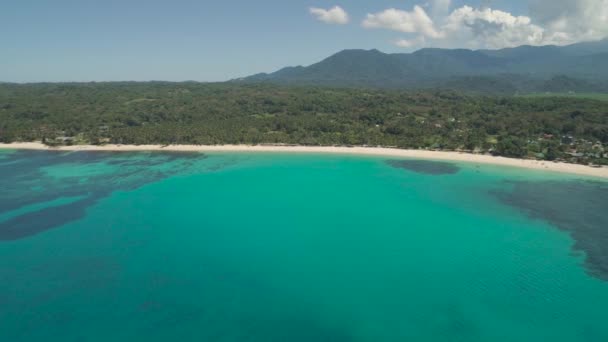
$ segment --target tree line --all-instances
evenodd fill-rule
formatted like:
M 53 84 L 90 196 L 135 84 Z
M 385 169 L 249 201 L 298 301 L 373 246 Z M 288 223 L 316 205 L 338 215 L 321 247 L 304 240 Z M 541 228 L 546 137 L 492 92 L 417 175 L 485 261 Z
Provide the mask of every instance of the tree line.
M 388 146 L 403 148 L 476 151 L 511 157 L 528 157 L 551 160 L 559 159 L 579 163 L 607 164 L 608 128 L 608 102 L 583 98 L 485 96 L 438 90 L 411 91 L 282 86 L 268 84 L 135 82 L 112 83 L 72 83 L 0 84 L 0 141 L 7 143 L 17 141 L 43 141 L 48 144 L 257 144 L 349 145 Z

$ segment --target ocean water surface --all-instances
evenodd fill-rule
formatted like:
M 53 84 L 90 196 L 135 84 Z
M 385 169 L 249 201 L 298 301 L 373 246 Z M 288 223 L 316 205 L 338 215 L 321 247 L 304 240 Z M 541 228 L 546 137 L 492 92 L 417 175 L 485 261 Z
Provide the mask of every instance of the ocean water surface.
M 608 341 L 608 182 L 577 177 L 482 165 L 350 156 L 259 154 L 135 153 L 0 151 L 0 341 L 509 341 Z

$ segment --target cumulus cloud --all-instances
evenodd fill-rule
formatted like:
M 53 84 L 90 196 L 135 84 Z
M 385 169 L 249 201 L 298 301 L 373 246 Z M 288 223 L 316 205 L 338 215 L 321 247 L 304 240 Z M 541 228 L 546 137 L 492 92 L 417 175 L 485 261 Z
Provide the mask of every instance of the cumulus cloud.
M 532 0 L 530 3 L 530 15 L 540 25 L 546 28 L 549 36 L 553 36 L 560 39 L 565 43 L 570 43 L 587 40 L 596 40 L 604 38 L 608 35 L 608 0 Z
M 434 16 L 438 17 L 443 16 L 448 14 L 451 4 L 451 0 L 431 0 L 429 4 L 429 5 Z
M 325 23 L 332 24 L 336 24 L 343 25 L 349 23 L 349 17 L 346 11 L 339 6 L 335 6 L 335 7 L 328 9 L 319 8 L 313 7 L 309 9 L 310 13 L 318 20 Z
M 413 11 L 405 11 L 392 8 L 375 14 L 368 14 L 362 25 L 366 28 L 379 28 L 386 29 L 408 33 L 418 33 L 431 38 L 442 38 L 442 33 L 436 29 L 433 21 L 421 6 L 414 6 Z
M 475 45 L 494 48 L 510 47 L 524 44 L 533 45 L 539 45 L 546 42 L 545 31 L 542 27 L 533 24 L 531 18 L 524 16 L 515 16 L 507 12 L 488 8 L 482 9 L 474 9 L 468 6 L 464 6 L 450 13 L 443 28 L 447 36 L 464 35 L 469 37 L 469 45 Z
M 395 41 L 394 42 L 395 45 L 399 47 L 405 48 L 409 48 L 417 46 L 420 46 L 425 44 L 426 40 L 423 36 L 419 36 L 419 37 L 412 39 L 399 39 Z
M 378 28 L 390 30 L 411 35 L 394 41 L 395 45 L 406 48 L 424 45 L 430 40 L 436 45 L 448 47 L 463 46 L 485 48 L 501 48 L 522 45 L 544 45 L 551 44 L 562 45 L 608 37 L 608 0 L 531 0 L 529 16 L 514 15 L 508 12 L 490 8 L 488 0 L 479 9 L 466 5 L 449 12 L 451 0 L 430 0 L 425 5 L 429 13 L 421 6 L 415 6 L 411 12 L 392 8 L 373 14 L 368 14 L 362 25 L 367 28 Z

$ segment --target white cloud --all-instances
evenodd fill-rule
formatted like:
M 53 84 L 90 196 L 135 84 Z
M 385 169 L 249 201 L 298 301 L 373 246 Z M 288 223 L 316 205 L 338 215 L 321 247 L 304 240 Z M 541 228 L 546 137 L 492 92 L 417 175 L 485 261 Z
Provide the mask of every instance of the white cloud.
M 533 19 L 541 25 L 546 28 L 548 36 L 553 36 L 558 37 L 566 43 L 572 43 L 587 40 L 595 40 L 605 38 L 608 34 L 608 0 L 532 0 L 530 4 L 530 14 Z
M 468 45 L 472 46 L 496 48 L 510 47 L 524 44 L 531 45 L 538 45 L 546 43 L 545 31 L 542 27 L 532 24 L 531 18 L 524 16 L 514 16 L 510 13 L 498 10 L 493 10 L 489 8 L 481 9 L 474 9 L 468 6 L 464 6 L 450 13 L 443 28 L 447 36 L 453 37 L 458 35 L 468 38 Z
M 349 23 L 349 17 L 346 11 L 338 6 L 334 7 L 326 10 L 327 9 L 313 7 L 309 9 L 310 13 L 316 17 L 316 19 L 322 22 L 330 24 L 336 24 L 343 25 Z
M 417 46 L 420 46 L 425 44 L 426 40 L 423 36 L 418 36 L 417 38 L 411 39 L 399 39 L 395 41 L 394 42 L 395 45 L 399 47 L 405 48 L 409 48 Z
M 422 6 L 415 6 L 411 12 L 392 8 L 375 14 L 368 14 L 362 25 L 367 28 L 380 28 L 410 34 L 410 36 L 394 41 L 395 45 L 406 48 L 425 45 L 431 40 L 434 46 L 453 47 L 467 46 L 473 48 L 501 48 L 522 45 L 545 45 L 549 44 L 564 45 L 582 41 L 602 39 L 608 36 L 608 0 L 530 0 L 530 16 L 519 16 L 485 6 L 474 8 L 466 5 L 449 12 L 451 0 L 430 0 L 425 5 L 429 10 L 430 16 Z
M 448 15 L 451 4 L 451 0 L 431 0 L 429 4 L 429 5 L 434 16 L 438 17 L 439 16 L 443 16 Z
M 413 11 L 405 11 L 392 8 L 375 14 L 368 14 L 362 25 L 366 28 L 379 28 L 392 30 L 407 33 L 418 33 L 431 38 L 442 38 L 442 33 L 436 30 L 433 20 L 428 15 L 424 9 L 420 6 L 414 6 Z

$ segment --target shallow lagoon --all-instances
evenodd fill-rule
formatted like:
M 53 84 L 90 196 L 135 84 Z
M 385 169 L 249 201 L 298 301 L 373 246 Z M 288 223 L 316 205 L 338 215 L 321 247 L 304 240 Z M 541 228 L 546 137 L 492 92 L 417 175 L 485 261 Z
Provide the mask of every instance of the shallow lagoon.
M 607 183 L 561 175 L 483 165 L 414 161 L 403 162 L 374 157 L 259 154 L 70 153 L 22 151 L 0 152 L 0 317 L 0 340 L 15 341 L 201 340 L 210 341 L 482 341 L 608 341 L 605 309 L 608 305 L 608 190 Z

